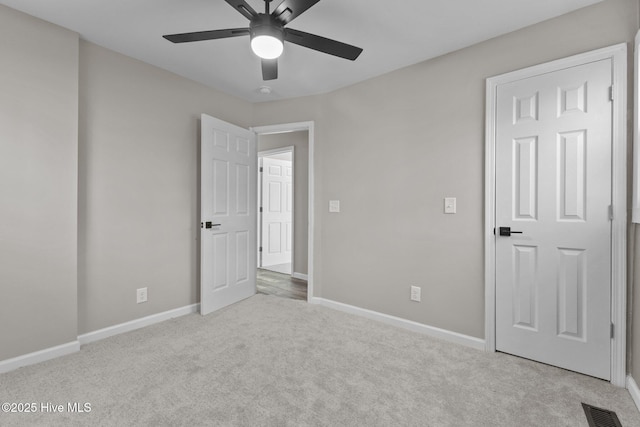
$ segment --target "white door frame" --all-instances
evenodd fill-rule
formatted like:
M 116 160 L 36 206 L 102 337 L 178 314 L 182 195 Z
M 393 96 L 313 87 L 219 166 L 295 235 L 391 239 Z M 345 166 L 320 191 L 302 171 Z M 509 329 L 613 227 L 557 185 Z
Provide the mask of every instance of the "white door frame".
M 612 59 L 613 97 L 612 134 L 612 192 L 613 214 L 612 224 L 611 303 L 611 320 L 616 330 L 611 341 L 611 384 L 625 388 L 626 376 L 626 297 L 627 291 L 626 272 L 627 190 L 627 134 L 626 130 L 627 102 L 627 47 L 625 43 L 616 45 L 535 66 L 489 78 L 486 82 L 485 165 L 485 323 L 485 351 L 496 352 L 496 306 L 495 302 L 496 290 L 495 245 L 495 175 L 496 171 L 495 158 L 497 101 L 497 89 L 499 85 L 547 73 L 605 59 Z
M 308 131 L 308 227 L 307 231 L 308 235 L 308 252 L 307 283 L 307 301 L 309 302 L 314 296 L 314 261 L 314 250 L 314 186 L 314 121 L 308 121 L 306 122 L 301 122 L 251 127 L 250 129 L 259 135 L 280 133 L 296 131 Z
M 288 146 L 286 147 L 276 148 L 257 152 L 258 160 L 258 185 L 257 189 L 258 197 L 258 210 L 257 214 L 258 220 L 257 230 L 258 244 L 257 262 L 259 267 L 262 267 L 262 255 L 259 251 L 259 247 L 262 246 L 262 240 L 263 218 L 260 208 L 262 205 L 262 195 L 263 191 L 262 184 L 262 177 L 259 171 L 262 166 L 261 162 L 263 157 L 268 157 L 279 154 L 287 153 L 291 153 L 292 173 L 292 198 L 295 199 L 295 167 L 295 146 Z M 292 230 L 291 253 L 291 259 L 292 277 L 295 272 L 294 258 L 295 250 L 295 204 L 293 199 L 292 201 L 292 209 L 291 214 L 292 218 L 291 225 Z

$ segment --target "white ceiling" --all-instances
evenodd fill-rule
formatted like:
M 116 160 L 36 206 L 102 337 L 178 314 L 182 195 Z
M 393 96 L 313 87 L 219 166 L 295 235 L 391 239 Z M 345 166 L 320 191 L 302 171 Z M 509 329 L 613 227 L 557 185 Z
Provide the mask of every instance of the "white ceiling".
M 251 102 L 258 102 L 324 93 L 456 50 L 601 1 L 595 0 L 322 0 L 290 23 L 288 27 L 334 39 L 363 48 L 364 52 L 353 62 L 287 43 L 279 62 L 279 78 L 263 83 L 259 59 L 251 52 L 248 37 L 179 44 L 171 43 L 160 37 L 165 34 L 240 27 L 248 27 L 248 20 L 222 0 L 0 0 L 2 4 L 78 32 L 83 39 L 154 65 Z M 256 11 L 264 12 L 263 0 L 246 0 Z M 273 92 L 268 95 L 260 94 L 259 87 L 269 85 Z M 272 9 L 280 2 L 275 0 Z

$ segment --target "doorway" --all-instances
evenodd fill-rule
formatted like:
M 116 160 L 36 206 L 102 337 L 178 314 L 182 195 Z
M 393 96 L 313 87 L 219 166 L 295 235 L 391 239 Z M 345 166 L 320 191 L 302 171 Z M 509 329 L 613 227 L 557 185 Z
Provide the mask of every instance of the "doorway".
M 486 347 L 488 351 L 503 351 L 606 379 L 619 386 L 625 383 L 626 211 L 626 46 L 622 44 L 487 79 L 485 262 Z
M 257 292 L 289 298 L 307 300 L 312 297 L 311 265 L 312 255 L 312 237 L 310 233 L 312 220 L 310 208 L 313 196 L 312 183 L 312 123 L 263 127 L 253 129 L 258 135 L 258 148 L 259 178 L 258 217 Z

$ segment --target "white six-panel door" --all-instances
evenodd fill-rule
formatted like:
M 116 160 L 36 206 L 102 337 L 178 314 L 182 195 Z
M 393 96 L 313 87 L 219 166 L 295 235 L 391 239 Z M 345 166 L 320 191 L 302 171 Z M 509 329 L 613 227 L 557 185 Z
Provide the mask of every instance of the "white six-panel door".
M 612 81 L 612 61 L 606 59 L 500 85 L 497 90 L 496 153 L 496 349 L 605 379 L 610 379 L 611 235 L 610 208 L 611 203 L 612 107 L 610 92 Z M 499 227 L 508 227 L 519 234 L 500 235 Z
M 292 236 L 293 232 L 292 225 L 293 197 L 293 169 L 291 161 L 263 157 L 262 162 L 263 169 L 262 174 L 262 258 L 261 263 L 263 267 L 286 263 L 290 263 L 292 259 Z
M 257 166 L 255 133 L 203 114 L 201 120 L 201 313 L 206 314 L 253 295 L 256 290 L 256 216 Z

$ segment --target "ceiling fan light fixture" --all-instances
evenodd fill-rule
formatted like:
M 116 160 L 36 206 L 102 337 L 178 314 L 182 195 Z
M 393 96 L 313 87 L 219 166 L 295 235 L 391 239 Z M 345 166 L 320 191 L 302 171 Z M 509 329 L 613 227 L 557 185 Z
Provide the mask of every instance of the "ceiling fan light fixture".
M 283 50 L 283 41 L 271 35 L 256 35 L 251 40 L 251 47 L 254 53 L 261 58 L 266 59 L 273 59 L 278 58 L 282 54 Z
M 276 22 L 270 15 L 260 14 L 251 21 L 250 29 L 251 47 L 254 53 L 262 59 L 277 59 L 283 52 L 284 31 L 281 25 Z

